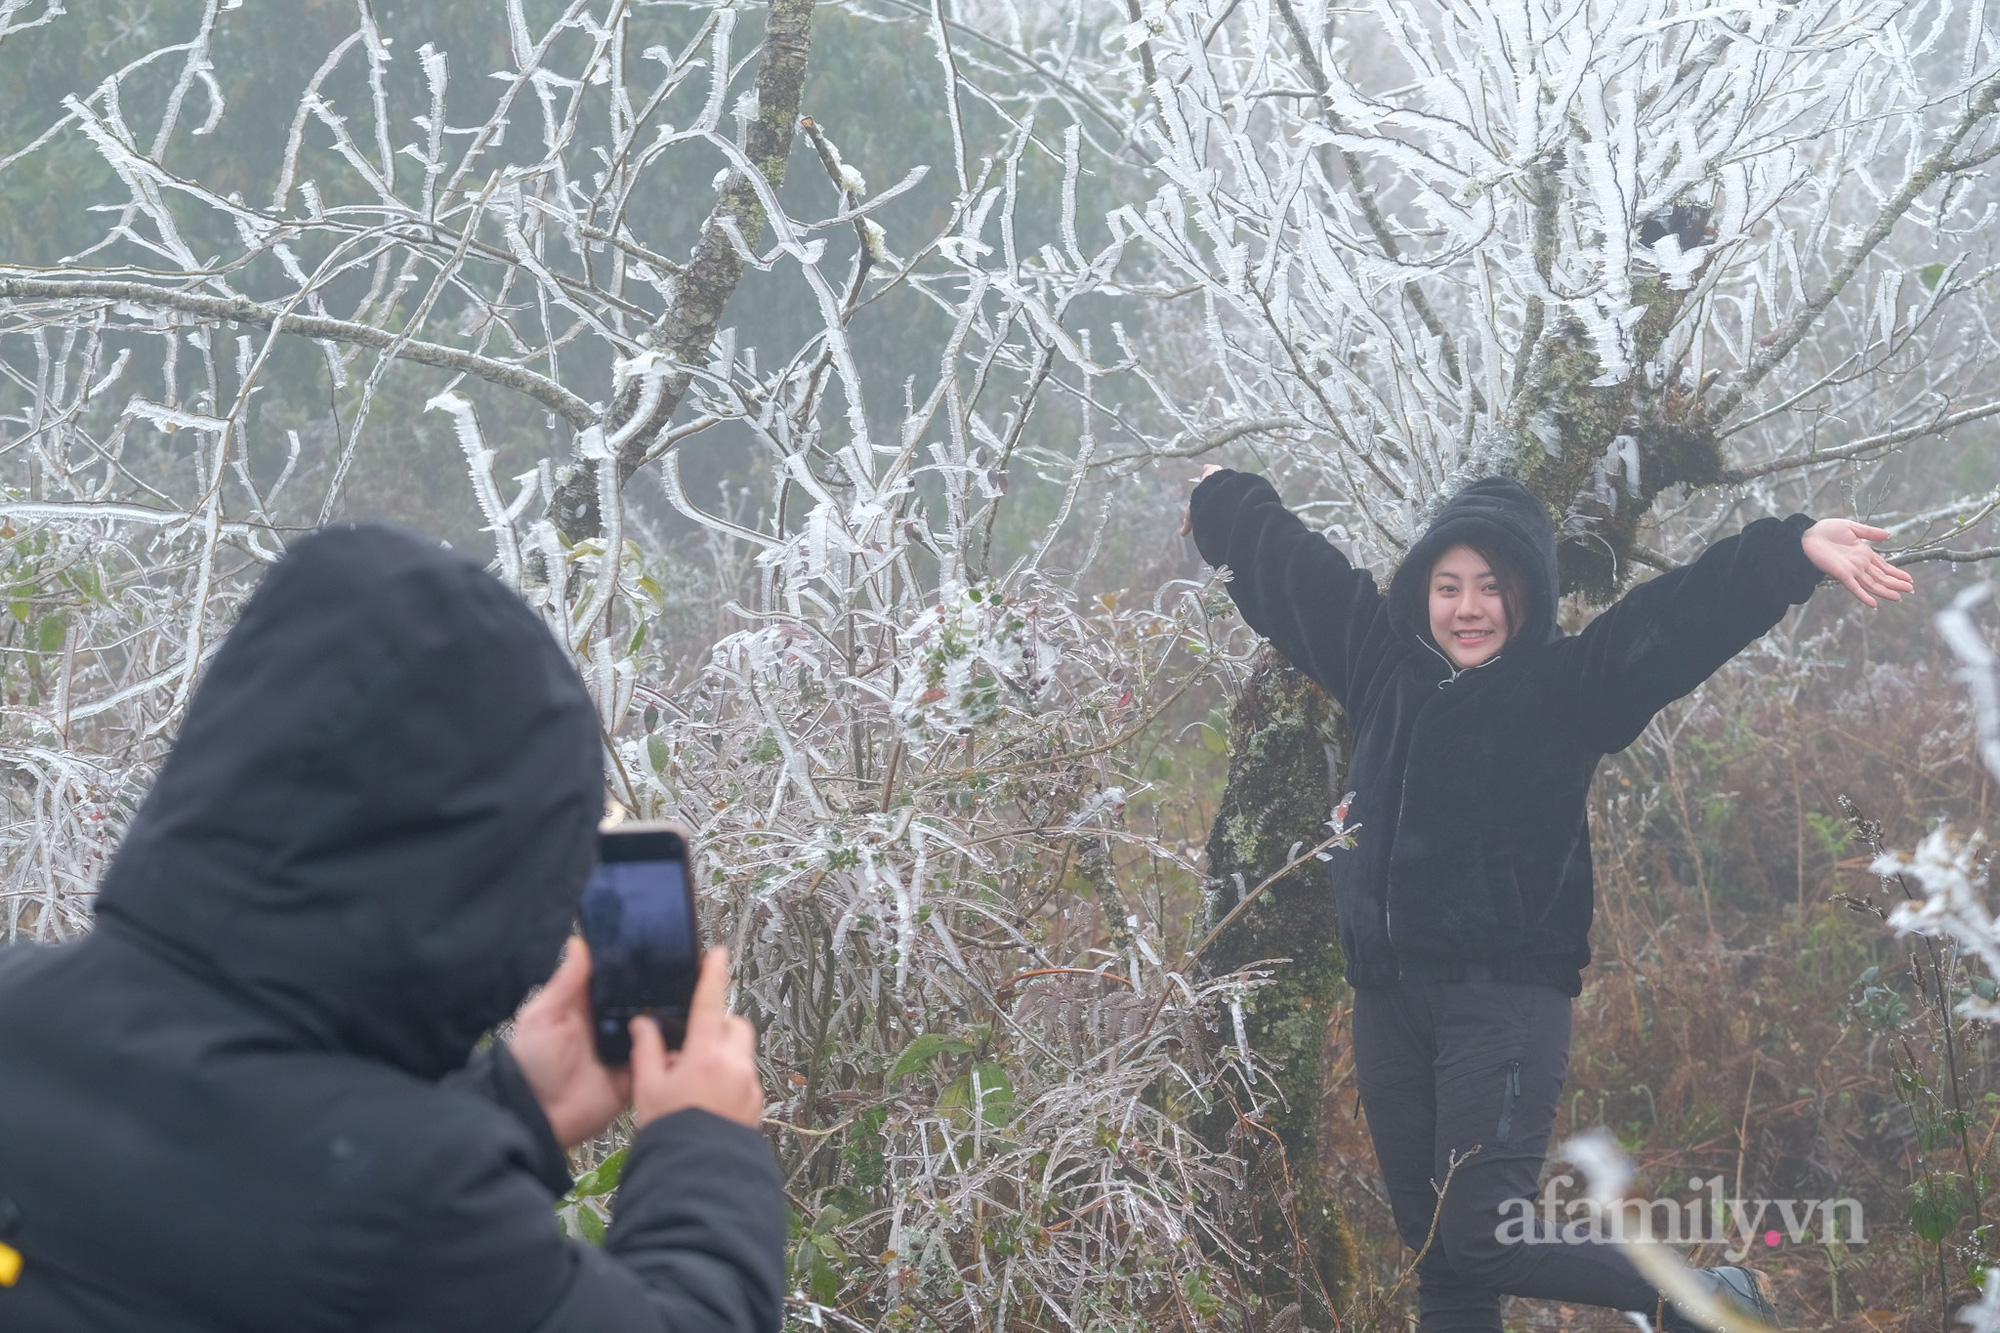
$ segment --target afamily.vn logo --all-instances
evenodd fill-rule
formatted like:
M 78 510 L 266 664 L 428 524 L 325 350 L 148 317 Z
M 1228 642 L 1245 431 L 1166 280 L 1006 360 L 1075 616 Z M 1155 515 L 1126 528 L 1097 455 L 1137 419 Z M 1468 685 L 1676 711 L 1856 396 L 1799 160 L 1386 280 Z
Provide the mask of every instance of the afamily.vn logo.
M 1854 1198 L 1808 1199 L 1744 1199 L 1724 1196 L 1724 1177 L 1689 1177 L 1690 1198 L 1627 1198 L 1610 1207 L 1588 1197 L 1558 1198 L 1575 1184 L 1575 1177 L 1563 1172 L 1549 1179 L 1538 1196 L 1514 1199 L 1503 1205 L 1495 1239 L 1511 1244 L 1573 1244 L 1592 1239 L 1722 1245 L 1725 1258 L 1740 1261 L 1756 1249 L 1811 1243 L 1865 1244 L 1867 1239 L 1861 1203 Z

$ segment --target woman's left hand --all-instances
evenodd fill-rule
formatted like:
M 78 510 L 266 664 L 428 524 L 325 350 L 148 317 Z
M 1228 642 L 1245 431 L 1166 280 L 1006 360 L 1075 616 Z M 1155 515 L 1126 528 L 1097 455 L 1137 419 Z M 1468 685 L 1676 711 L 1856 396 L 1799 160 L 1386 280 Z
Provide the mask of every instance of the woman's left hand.
M 1802 534 L 1802 549 L 1815 568 L 1844 585 L 1857 599 L 1870 608 L 1878 607 L 1877 596 L 1896 601 L 1914 589 L 1914 580 L 1905 570 L 1891 564 L 1868 543 L 1887 540 L 1891 535 L 1885 530 L 1844 519 L 1824 519 L 1815 523 Z

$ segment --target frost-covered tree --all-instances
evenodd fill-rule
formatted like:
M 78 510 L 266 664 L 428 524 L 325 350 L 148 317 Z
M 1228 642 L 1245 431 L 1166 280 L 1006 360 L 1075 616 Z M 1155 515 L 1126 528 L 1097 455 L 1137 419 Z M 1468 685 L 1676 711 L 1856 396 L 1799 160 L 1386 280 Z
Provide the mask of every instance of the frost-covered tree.
M 1669 560 L 1641 538 L 1667 502 L 1771 506 L 1839 486 L 1862 489 L 1887 459 L 2000 413 L 1987 385 L 1990 184 L 2000 52 L 1983 7 L 1857 3 L 1385 5 L 1332 20 L 1275 0 L 1239 28 L 1182 12 L 1142 21 L 1127 36 L 1160 47 L 1160 116 L 1148 126 L 1171 184 L 1126 217 L 1215 313 L 1203 322 L 1217 378 L 1188 425 L 1190 453 L 1223 432 L 1256 432 L 1341 497 L 1338 512 L 1367 544 L 1393 552 L 1436 499 L 1479 472 L 1503 471 L 1525 479 L 1562 521 L 1568 586 L 1602 597 L 1640 566 Z M 1938 495 L 1919 511 L 1893 515 L 1911 559 L 1991 514 L 1992 495 Z
M 698 826 L 716 936 L 737 947 L 740 1003 L 765 1026 L 774 1138 L 802 1218 L 794 1312 L 804 1321 L 966 1327 L 1325 1317 L 1346 1275 L 1338 1223 L 1313 1191 L 1318 1034 L 1269 1021 L 1316 995 L 1250 966 L 1279 952 L 1328 957 L 1327 923 L 1297 917 L 1332 797 L 1316 787 L 1339 723 L 1282 670 L 1262 668 L 1238 717 L 1239 778 L 1202 864 L 1148 778 L 1186 701 L 1244 670 L 1247 641 L 1194 583 L 1096 596 L 1135 575 L 1097 567 L 1177 523 L 1178 472 L 1225 450 L 1285 474 L 1289 494 L 1366 557 L 1392 559 L 1440 496 L 1482 471 L 1520 475 L 1558 518 L 1571 588 L 1598 598 L 1735 512 L 1859 496 L 1916 559 L 1989 557 L 2000 474 L 1963 450 L 1997 413 L 1986 318 L 2000 48 L 1983 4 L 1802 0 L 1525 0 L 1318 7 L 1281 0 L 1178 0 L 1173 5 L 850 0 L 840 14 L 934 53 L 937 160 L 886 167 L 843 160 L 841 127 L 809 103 L 814 0 L 753 6 L 598 0 L 471 6 L 481 42 L 456 50 L 362 2 L 282 107 L 220 154 L 262 60 L 240 0 L 189 0 L 180 19 L 131 20 L 132 54 L 0 150 L 0 188 L 60 160 L 93 210 L 79 244 L 23 235 L 0 273 L 0 533 L 8 562 L 4 935 L 57 940 L 87 928 L 89 889 L 238 601 L 294 533 L 342 516 L 371 446 L 394 453 L 428 420 L 455 437 L 494 564 L 573 650 L 603 717 L 613 799 Z M 0 3 L 0 68 L 76 18 Z M 1283 761 L 1296 802 L 1277 820 L 1245 785 Z M 798 337 L 771 333 L 765 305 L 801 312 Z M 1217 886 L 1205 920 L 1182 919 L 1206 872 Z

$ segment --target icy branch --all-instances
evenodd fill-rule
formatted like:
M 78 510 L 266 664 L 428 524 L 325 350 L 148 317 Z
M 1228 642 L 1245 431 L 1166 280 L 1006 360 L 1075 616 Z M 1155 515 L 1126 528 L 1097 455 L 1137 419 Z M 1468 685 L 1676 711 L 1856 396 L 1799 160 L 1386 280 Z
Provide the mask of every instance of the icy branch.
M 184 314 L 211 321 L 249 324 L 314 339 L 341 342 L 388 352 L 402 359 L 475 376 L 533 397 L 580 429 L 597 420 L 594 407 L 549 379 L 521 367 L 446 346 L 405 337 L 372 325 L 275 309 L 245 299 L 216 297 L 162 289 L 145 284 L 86 279 L 47 279 L 0 276 L 0 300 L 31 302 L 85 301 L 117 303 Z

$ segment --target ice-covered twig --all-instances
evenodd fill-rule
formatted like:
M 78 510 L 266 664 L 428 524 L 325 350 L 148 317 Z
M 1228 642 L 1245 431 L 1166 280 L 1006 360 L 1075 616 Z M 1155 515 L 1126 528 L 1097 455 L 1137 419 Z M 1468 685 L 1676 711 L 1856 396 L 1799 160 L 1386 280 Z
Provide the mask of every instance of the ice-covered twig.
M 1946 608 L 1938 613 L 1934 620 L 1945 643 L 1959 661 L 1958 677 L 1966 686 L 1973 707 L 1979 756 L 1990 774 L 2000 780 L 2000 662 L 1972 618 L 1971 611 L 1991 599 L 1990 585 L 1975 584 L 1959 593 Z

